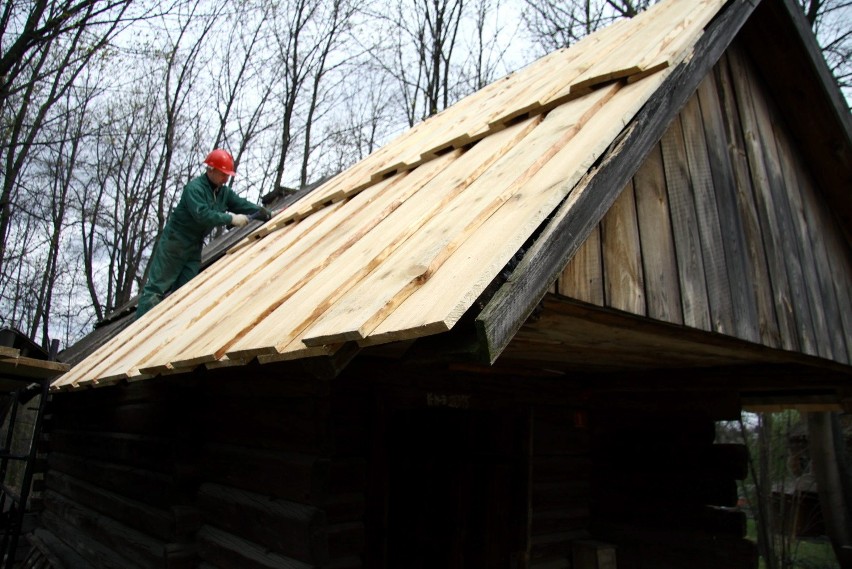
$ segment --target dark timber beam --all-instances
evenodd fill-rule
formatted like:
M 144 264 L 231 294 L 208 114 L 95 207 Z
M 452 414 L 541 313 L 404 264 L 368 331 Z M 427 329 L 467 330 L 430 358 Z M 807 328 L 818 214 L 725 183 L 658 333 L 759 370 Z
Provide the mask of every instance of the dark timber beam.
M 539 237 L 504 284 L 498 290 L 477 318 L 476 323 L 484 358 L 493 363 L 504 349 L 595 226 L 599 223 L 625 185 L 632 177 L 650 150 L 660 139 L 672 120 L 696 90 L 701 81 L 717 62 L 755 8 L 755 2 L 748 0 L 733 0 L 707 27 L 690 57 L 673 69 L 658 91 L 645 105 L 600 160 L 575 187 L 544 228 Z

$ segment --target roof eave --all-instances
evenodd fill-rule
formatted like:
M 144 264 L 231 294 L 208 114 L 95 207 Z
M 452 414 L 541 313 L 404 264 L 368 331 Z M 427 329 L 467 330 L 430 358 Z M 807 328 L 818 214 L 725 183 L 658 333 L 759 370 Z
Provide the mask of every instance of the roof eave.
M 756 5 L 750 0 L 733 0 L 708 26 L 689 57 L 672 70 L 653 98 L 649 100 L 594 166 L 589 171 L 548 221 L 536 240 L 506 281 L 496 292 L 476 319 L 476 324 L 482 359 L 492 363 L 498 358 L 594 227 L 599 223 L 625 185 L 633 176 L 647 154 L 660 139 L 671 122 L 696 90 L 702 80 L 718 61 L 754 11 Z

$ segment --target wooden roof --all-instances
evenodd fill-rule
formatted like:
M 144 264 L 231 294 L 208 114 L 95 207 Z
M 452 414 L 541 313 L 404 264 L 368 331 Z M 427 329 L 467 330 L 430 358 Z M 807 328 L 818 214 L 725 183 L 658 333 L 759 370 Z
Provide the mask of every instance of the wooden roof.
M 631 20 L 620 21 L 565 50 L 557 51 L 481 90 L 419 125 L 285 210 L 233 248 L 223 258 L 98 349 L 53 384 L 55 388 L 77 388 L 190 370 L 197 366 L 239 365 L 256 358 L 262 363 L 336 353 L 344 345 L 370 346 L 449 331 L 548 219 L 554 217 L 523 262 L 562 267 L 611 204 L 622 185 L 608 165 L 626 144 L 635 149 L 621 156 L 637 163 L 666 127 L 660 116 L 673 116 L 754 8 L 749 1 L 736 1 L 720 15 L 724 0 L 667 0 Z M 529 269 L 522 279 L 507 283 L 478 320 L 495 359 L 548 286 L 553 275 Z M 535 290 L 518 303 L 518 290 Z M 645 105 L 655 95 L 657 105 Z

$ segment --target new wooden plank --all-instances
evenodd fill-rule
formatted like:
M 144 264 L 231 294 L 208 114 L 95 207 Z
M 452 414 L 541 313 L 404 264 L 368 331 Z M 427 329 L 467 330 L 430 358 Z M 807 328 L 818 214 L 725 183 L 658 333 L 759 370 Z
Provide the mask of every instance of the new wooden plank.
M 97 379 L 99 383 L 124 378 L 131 379 L 138 375 L 149 375 L 138 372 L 139 363 L 163 353 L 176 346 L 175 338 L 185 337 L 187 328 L 206 317 L 211 317 L 221 311 L 219 307 L 225 305 L 257 269 L 286 258 L 290 248 L 305 246 L 304 236 L 327 215 L 335 212 L 332 207 L 325 214 L 288 228 L 216 263 L 158 305 L 141 319 L 130 326 L 135 326 L 139 322 L 148 323 L 142 331 L 124 336 L 125 342 L 111 351 L 107 357 L 85 372 L 90 380 Z
M 264 319 L 226 350 L 229 357 L 245 357 L 250 354 L 276 353 L 296 338 L 318 317 L 358 282 L 383 263 L 385 259 L 432 218 L 439 215 L 456 196 L 509 149 L 533 127 L 532 121 L 483 140 L 458 158 L 446 164 L 439 174 L 398 208 L 382 219 L 369 236 L 361 239 L 314 278 L 309 286 L 293 291 L 293 295 L 272 310 L 264 313 Z M 431 167 L 431 162 L 421 167 Z
M 651 77 L 645 82 L 625 87 L 592 116 L 589 121 L 562 150 L 548 162 L 542 170 L 521 189 L 524 199 L 509 203 L 500 209 L 489 221 L 489 225 L 496 228 L 517 223 L 513 218 L 518 208 L 531 208 L 530 225 L 515 234 L 512 240 L 496 248 L 491 233 L 485 233 L 479 238 L 467 241 L 446 262 L 442 269 L 424 284 L 377 327 L 364 344 L 415 337 L 450 329 L 506 265 L 540 223 L 558 207 L 564 207 L 564 196 L 572 204 L 581 199 L 585 188 L 578 183 L 629 119 L 657 87 L 662 78 Z M 469 273 L 471 267 L 481 267 L 481 272 L 474 278 L 457 276 Z M 567 104 L 576 105 L 579 99 Z M 556 280 L 557 273 L 552 276 L 551 281 Z
M 715 0 L 708 2 L 696 2 L 692 0 L 672 0 L 657 4 L 633 18 L 637 31 L 626 38 L 615 51 L 605 55 L 593 66 L 578 77 L 571 86 L 574 90 L 588 88 L 615 79 L 632 76 L 644 77 L 648 74 L 667 67 L 674 62 L 674 56 L 680 54 L 686 47 L 694 43 L 695 38 L 704 26 L 723 4 Z M 665 52 L 675 40 L 679 40 L 673 55 Z
M 710 163 L 698 97 L 692 97 L 687 103 L 681 113 L 681 122 L 683 130 L 686 151 L 692 185 L 701 244 L 708 298 L 714 331 L 725 334 L 734 334 L 734 316 L 724 243 L 719 217 L 716 195 L 715 181 L 712 177 Z M 703 85 L 707 84 L 706 79 L 699 87 L 699 93 Z
M 683 318 L 676 256 L 666 186 L 665 174 L 660 146 L 656 145 L 652 150 L 636 174 L 633 180 L 641 245 L 647 312 L 648 317 L 676 324 L 682 324 Z
M 91 372 L 100 382 L 111 381 L 122 378 L 135 379 L 137 375 L 145 377 L 170 370 L 170 365 L 140 373 L 139 368 L 153 358 L 162 357 L 179 346 L 180 342 L 192 337 L 188 331 L 193 327 L 203 326 L 211 319 L 220 316 L 223 312 L 222 307 L 234 302 L 238 295 L 250 289 L 254 274 L 270 266 L 286 261 L 296 251 L 302 250 L 314 241 L 306 236 L 320 237 L 323 233 L 312 230 L 328 216 L 333 216 L 340 206 L 329 208 L 320 214 L 260 241 L 240 254 L 239 262 L 235 265 L 219 269 L 215 277 L 205 280 L 194 279 L 184 287 L 188 292 L 175 302 L 178 308 L 173 308 L 156 321 L 150 332 L 144 335 L 135 335 L 123 350 Z
M 779 219 L 779 212 L 783 211 L 783 203 L 776 204 L 773 183 L 777 184 L 771 164 L 766 163 L 772 159 L 765 156 L 757 113 L 759 104 L 755 99 L 757 95 L 749 78 L 749 69 L 742 54 L 735 50 L 730 50 L 729 57 L 743 132 L 757 208 L 774 296 L 782 347 L 789 350 L 802 350 L 795 306 L 797 302 L 790 281 L 786 259 L 794 251 L 790 236 L 785 236 L 783 230 L 783 219 Z
M 412 293 L 439 272 L 452 272 L 454 279 L 465 289 L 476 283 L 490 281 L 499 270 L 499 265 L 489 269 L 490 273 L 483 278 L 483 264 L 470 263 L 451 271 L 442 266 L 475 231 L 475 241 L 488 243 L 491 248 L 504 250 L 503 255 L 511 256 L 540 222 L 529 223 L 531 215 L 541 216 L 536 200 L 521 193 L 525 186 L 546 182 L 543 187 L 551 187 L 550 178 L 540 182 L 532 180 L 562 148 L 576 144 L 576 138 L 617 93 L 617 88 L 613 87 L 554 110 L 524 141 L 473 183 L 461 197 L 460 201 L 424 228 L 425 247 L 402 248 L 389 262 L 391 270 L 359 285 L 361 295 L 349 295 L 306 333 L 305 343 L 322 343 L 331 339 L 363 339 Z M 515 215 L 505 218 L 497 225 L 490 218 L 508 202 Z M 514 248 L 503 244 L 513 240 L 519 241 Z M 565 162 L 560 165 L 569 168 L 577 164 Z M 518 240 L 518 233 L 527 233 Z M 530 186 L 529 193 L 536 191 Z
M 237 288 L 223 311 L 209 314 L 172 341 L 166 349 L 153 353 L 140 365 L 141 369 L 161 371 L 165 367 L 188 367 L 220 358 L 228 346 L 235 342 L 272 311 L 289 300 L 298 290 L 310 283 L 367 235 L 390 214 L 401 206 L 437 173 L 459 156 L 455 154 L 414 172 L 401 174 L 385 181 L 339 205 L 335 210 L 313 226 L 286 254 L 276 256 Z
M 577 77 L 593 65 L 605 54 L 610 52 L 634 32 L 637 27 L 634 20 L 624 19 L 586 36 L 562 53 L 560 58 L 554 61 L 552 68 L 525 82 L 511 94 L 512 101 L 497 109 L 492 110 L 478 129 L 468 135 L 472 137 L 481 135 L 488 129 L 496 129 L 520 116 L 551 109 L 567 101 L 590 93 L 591 89 L 571 91 L 571 87 Z M 558 65 L 559 73 L 554 72 Z
M 598 222 L 614 199 L 614 195 L 635 172 L 636 166 L 663 134 L 670 117 L 679 110 L 725 50 L 754 9 L 754 5 L 742 0 L 734 0 L 710 23 L 696 43 L 693 57 L 687 59 L 669 71 L 663 71 L 664 80 L 651 102 L 638 113 L 631 126 L 602 158 L 601 162 L 581 184 L 578 195 L 583 197 L 560 208 L 508 279 L 491 299 L 475 321 L 482 345 L 483 358 L 492 362 L 498 357 L 587 235 Z
M 442 118 L 442 122 L 430 131 L 430 135 L 419 148 L 414 148 L 401 162 L 413 162 L 431 159 L 447 148 L 462 145 L 481 138 L 487 134 L 500 129 L 491 127 L 489 123 L 494 115 L 503 116 L 514 113 L 519 95 L 529 89 L 531 84 L 537 84 L 542 81 L 558 81 L 563 74 L 553 72 L 557 69 L 564 69 L 566 64 L 574 55 L 567 50 L 561 49 L 550 53 L 521 69 L 487 86 L 437 115 Z
M 603 284 L 603 273 L 600 242 L 600 226 L 598 225 L 592 231 L 559 277 L 557 293 L 561 295 L 599 306 L 603 306 L 604 301 Z
M 680 117 L 676 117 L 671 126 L 662 137 L 661 144 L 674 239 L 683 307 L 683 321 L 685 325 L 708 331 L 713 329 L 704 270 L 703 251 L 700 236 L 693 189 L 693 184 L 690 174 L 683 137 Z
M 112 363 L 121 361 L 123 356 L 134 348 L 138 342 L 147 340 L 156 336 L 160 329 L 161 318 L 168 318 L 170 307 L 192 293 L 195 288 L 209 279 L 221 278 L 221 275 L 237 268 L 248 253 L 244 250 L 233 255 L 227 256 L 195 277 L 190 285 L 182 287 L 155 306 L 142 318 L 136 320 L 120 333 L 102 345 L 85 359 L 52 384 L 52 388 L 76 387 L 80 381 L 90 384 L 96 379 L 104 368 Z M 130 376 L 138 373 L 132 373 L 128 367 L 118 372 Z
M 717 87 L 719 91 L 719 107 L 724 126 L 724 135 L 717 133 L 715 128 L 710 131 L 712 146 L 725 142 L 734 176 L 732 197 L 719 194 L 723 208 L 729 199 L 735 200 L 736 210 L 726 212 L 723 219 L 732 222 L 739 219 L 742 230 L 742 250 L 738 256 L 733 241 L 731 245 L 732 255 L 726 257 L 736 262 L 742 257 L 746 268 L 741 276 L 739 268 L 729 269 L 732 278 L 742 283 L 737 291 L 737 283 L 732 282 L 732 292 L 738 312 L 738 329 L 747 327 L 749 322 L 743 322 L 753 316 L 748 297 L 754 298 L 756 312 L 757 340 L 769 347 L 781 346 L 780 333 L 775 311 L 773 293 L 752 186 L 751 176 L 728 57 L 724 54 L 717 67 Z M 731 228 L 732 239 L 736 240 L 736 228 Z M 715 125 L 715 120 L 707 120 L 707 125 Z M 724 169 L 723 160 L 720 156 L 720 168 Z M 727 187 L 724 183 L 720 188 L 723 193 Z M 751 339 L 750 334 L 744 339 Z
M 696 38 L 726 2 L 718 0 L 706 0 L 699 2 L 685 2 L 684 6 L 687 10 L 679 25 L 669 31 L 662 38 L 647 42 L 648 48 L 637 65 L 641 71 L 636 74 L 630 76 L 629 80 L 634 81 L 654 71 L 677 63 L 687 56 Z
M 601 236 L 603 256 L 605 297 L 607 306 L 641 316 L 646 314 L 644 275 L 642 267 L 642 259 L 633 185 L 632 181 L 626 185 L 601 222 Z

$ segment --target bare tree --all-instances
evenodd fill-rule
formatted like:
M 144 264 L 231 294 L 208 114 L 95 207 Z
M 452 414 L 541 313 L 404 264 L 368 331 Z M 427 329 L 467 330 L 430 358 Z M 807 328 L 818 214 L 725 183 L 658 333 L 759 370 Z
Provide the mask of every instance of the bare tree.
M 828 65 L 839 85 L 846 95 L 847 99 L 852 98 L 852 27 L 849 22 L 852 18 L 852 3 L 848 0 L 797 0 L 816 36 Z
M 388 33 L 379 38 L 379 43 L 365 48 L 379 68 L 397 83 L 401 108 L 409 127 L 445 108 L 453 101 L 451 97 L 458 82 L 458 70 L 454 67 L 460 55 L 456 53 L 458 35 L 464 15 L 464 0 L 427 0 L 423 2 L 412 0 L 397 0 L 393 8 L 386 13 L 372 13 L 381 29 L 387 29 Z
M 621 18 L 631 18 L 655 2 L 651 0 L 570 0 L 566 1 L 554 0 L 525 0 L 526 9 L 522 14 L 532 41 L 545 53 L 572 45 L 587 35 Z
M 37 143 L 47 143 L 38 138 L 53 106 L 63 99 L 92 60 L 120 29 L 128 6 L 127 2 L 115 3 L 96 1 L 73 3 L 50 3 L 45 1 L 28 4 L 28 15 L 22 28 L 15 29 L 17 3 L 7 3 L 2 16 L 2 39 L 12 36 L 8 44 L 3 42 L 3 53 L 0 57 L 0 118 L 4 135 L 0 144 L 0 173 L 2 180 L 0 191 L 0 276 L 3 272 L 7 237 L 19 186 L 19 177 L 25 168 L 31 151 Z

